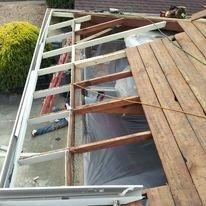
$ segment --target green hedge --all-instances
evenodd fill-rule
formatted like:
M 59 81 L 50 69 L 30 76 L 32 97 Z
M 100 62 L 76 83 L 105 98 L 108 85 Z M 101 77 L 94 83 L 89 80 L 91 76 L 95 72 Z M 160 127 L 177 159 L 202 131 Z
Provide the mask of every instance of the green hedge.
M 74 7 L 74 0 L 46 0 L 47 5 L 51 8 L 60 8 L 69 9 L 73 9 Z
M 0 91 L 6 91 L 14 89 L 23 87 L 24 86 L 27 75 L 30 65 L 35 47 L 39 32 L 39 29 L 35 26 L 27 22 L 11 22 L 0 26 Z

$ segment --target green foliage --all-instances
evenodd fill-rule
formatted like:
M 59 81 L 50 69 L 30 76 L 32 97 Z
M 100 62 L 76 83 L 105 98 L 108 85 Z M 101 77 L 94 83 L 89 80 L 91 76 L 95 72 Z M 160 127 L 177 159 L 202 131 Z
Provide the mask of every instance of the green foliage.
M 74 0 L 46 0 L 47 5 L 52 8 L 60 8 L 69 9 L 73 9 L 74 7 Z
M 35 47 L 38 36 L 39 30 L 37 27 L 27 22 L 11 22 L 0 26 L 0 90 L 9 90 L 19 88 L 24 86 L 27 75 L 30 65 Z

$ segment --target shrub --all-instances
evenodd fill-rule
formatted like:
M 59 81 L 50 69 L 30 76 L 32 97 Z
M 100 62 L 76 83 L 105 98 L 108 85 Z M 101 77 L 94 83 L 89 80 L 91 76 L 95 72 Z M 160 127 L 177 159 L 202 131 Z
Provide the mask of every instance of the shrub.
M 52 8 L 60 8 L 69 9 L 73 9 L 74 7 L 74 0 L 46 0 L 47 5 Z
M 27 22 L 11 22 L 0 26 L 0 90 L 9 90 L 19 88 L 24 86 L 25 82 L 30 65 L 35 47 L 38 36 L 39 30 L 37 27 Z

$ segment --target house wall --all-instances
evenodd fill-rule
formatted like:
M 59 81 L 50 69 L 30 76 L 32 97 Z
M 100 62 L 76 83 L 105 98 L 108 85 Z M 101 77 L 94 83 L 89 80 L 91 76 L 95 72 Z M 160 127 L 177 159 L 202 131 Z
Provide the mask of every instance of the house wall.
M 168 1 L 162 0 L 111 0 L 101 0 L 103 1 L 95 0 L 75 0 L 75 7 L 76 9 L 85 10 L 104 10 L 110 8 L 117 8 L 121 10 L 119 11 L 125 12 L 129 12 L 146 13 L 159 14 L 161 10 L 162 11 L 168 9 L 171 5 L 180 6 L 186 6 L 189 14 L 191 14 L 200 10 L 203 9 L 202 5 L 205 5 L 205 0 L 166 0 Z

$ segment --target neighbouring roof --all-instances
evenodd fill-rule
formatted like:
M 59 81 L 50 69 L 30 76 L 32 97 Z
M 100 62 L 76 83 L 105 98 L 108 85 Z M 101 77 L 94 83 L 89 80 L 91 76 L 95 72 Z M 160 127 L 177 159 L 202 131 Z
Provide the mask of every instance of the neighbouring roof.
M 158 14 L 160 13 L 160 11 L 168 9 L 171 5 L 180 6 L 186 6 L 188 10 L 188 13 L 191 14 L 200 10 L 204 7 L 201 6 L 205 4 L 205 0 L 176 0 L 166 0 L 168 1 L 160 0 L 146 0 L 148 1 L 142 0 L 101 0 L 103 1 L 95 0 L 76 0 L 75 3 L 75 9 L 88 10 L 104 10 L 110 8 L 117 8 L 121 10 L 119 11 L 126 12 L 149 13 Z

